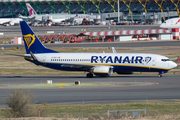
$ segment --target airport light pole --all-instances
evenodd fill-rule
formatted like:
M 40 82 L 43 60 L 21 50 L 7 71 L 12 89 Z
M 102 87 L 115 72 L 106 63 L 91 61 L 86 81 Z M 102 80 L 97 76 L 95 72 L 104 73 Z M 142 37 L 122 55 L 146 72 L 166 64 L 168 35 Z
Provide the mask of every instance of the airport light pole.
M 169 7 L 167 7 L 168 18 L 169 20 Z
M 120 8 L 120 1 L 118 0 L 118 24 L 120 21 L 120 13 L 119 10 L 120 12 L 119 6 Z

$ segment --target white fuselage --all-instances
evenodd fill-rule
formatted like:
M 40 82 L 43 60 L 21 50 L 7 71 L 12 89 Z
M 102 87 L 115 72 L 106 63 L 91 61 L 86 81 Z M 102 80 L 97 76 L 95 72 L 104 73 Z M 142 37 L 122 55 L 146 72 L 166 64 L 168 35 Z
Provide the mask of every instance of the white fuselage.
M 127 69 L 131 71 L 136 71 L 136 67 L 137 69 L 137 71 L 149 71 L 146 69 L 166 70 L 164 71 L 169 70 L 177 66 L 174 62 L 169 60 L 167 57 L 159 55 L 153 54 L 133 53 L 88 53 L 46 53 L 42 54 L 34 54 L 37 59 L 43 63 L 51 65 L 55 64 L 63 66 L 63 64 L 82 65 L 102 66 L 111 66 L 113 67 L 115 71 L 122 68 L 117 68 L 119 67 L 123 67 L 123 69 Z M 72 68 L 74 67 L 72 66 L 71 66 Z
M 84 18 L 88 19 L 92 17 L 93 18 L 97 17 L 93 15 L 81 14 L 75 15 L 77 14 L 69 14 L 63 13 L 65 14 L 61 13 L 63 14 L 51 14 L 37 15 L 33 15 L 29 16 L 33 18 L 34 16 L 35 18 L 35 20 L 40 21 L 42 21 L 42 18 L 46 16 L 50 18 L 48 19 L 52 21 L 52 22 L 59 23 L 62 21 L 64 21 L 72 18 L 77 21 L 80 20 L 82 21 Z
M 178 17 L 179 18 L 174 18 L 166 20 L 159 26 L 162 28 L 180 28 L 180 18 Z
M 19 24 L 20 20 L 21 21 L 23 20 L 19 18 L 0 18 L 0 24 L 11 24 L 9 25 Z

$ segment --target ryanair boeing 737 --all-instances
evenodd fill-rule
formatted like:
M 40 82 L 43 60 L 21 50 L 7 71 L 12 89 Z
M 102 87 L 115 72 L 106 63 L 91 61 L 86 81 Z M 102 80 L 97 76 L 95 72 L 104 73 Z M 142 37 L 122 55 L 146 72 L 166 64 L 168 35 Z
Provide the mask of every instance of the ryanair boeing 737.
M 160 74 L 157 76 L 161 77 L 163 73 L 166 73 L 173 68 L 174 68 L 178 65 L 172 61 L 168 58 L 164 56 L 155 54 L 135 53 L 115 53 L 117 52 L 111 53 L 60 53 L 56 51 L 46 48 L 40 41 L 29 26 L 27 24 L 25 21 L 21 21 L 20 24 L 24 42 L 26 53 L 24 56 L 25 59 L 37 65 L 39 65 L 50 68 L 58 70 L 71 71 L 83 71 L 88 72 L 87 75 L 88 79 L 93 77 L 93 75 L 104 76 L 110 76 L 114 71 L 118 74 L 131 74 L 134 72 L 157 72 Z

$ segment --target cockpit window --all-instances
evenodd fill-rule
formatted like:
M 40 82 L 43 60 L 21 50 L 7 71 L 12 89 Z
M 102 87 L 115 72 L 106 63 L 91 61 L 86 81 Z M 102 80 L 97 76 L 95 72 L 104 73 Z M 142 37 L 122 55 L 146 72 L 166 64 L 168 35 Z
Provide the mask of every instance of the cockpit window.
M 170 59 L 162 59 L 160 60 L 165 62 L 166 61 L 170 61 Z

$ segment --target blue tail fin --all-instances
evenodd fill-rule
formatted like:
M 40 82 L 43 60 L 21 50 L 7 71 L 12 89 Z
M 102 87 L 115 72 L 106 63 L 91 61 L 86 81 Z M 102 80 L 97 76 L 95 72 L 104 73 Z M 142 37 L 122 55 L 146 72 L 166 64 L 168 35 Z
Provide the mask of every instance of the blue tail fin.
M 43 45 L 37 37 L 29 26 L 25 21 L 21 21 L 20 24 L 22 33 L 25 46 L 26 50 L 26 53 L 29 54 L 30 54 L 31 51 L 33 54 L 40 53 L 58 53 L 58 52 L 47 48 Z

